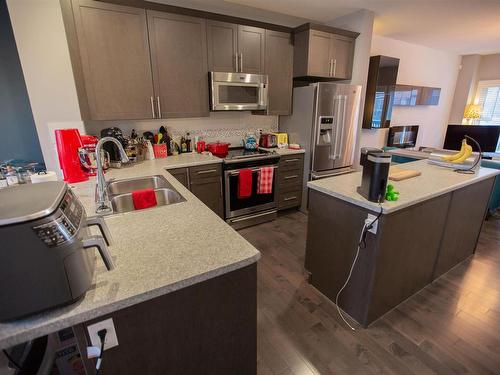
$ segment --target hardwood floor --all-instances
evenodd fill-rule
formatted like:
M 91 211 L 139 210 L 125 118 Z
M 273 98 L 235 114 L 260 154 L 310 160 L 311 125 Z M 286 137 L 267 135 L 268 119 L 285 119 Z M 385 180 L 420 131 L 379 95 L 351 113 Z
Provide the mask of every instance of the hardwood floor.
M 366 329 L 359 327 L 354 333 L 341 320 L 334 305 L 307 283 L 303 267 L 304 261 L 307 217 L 300 212 L 292 212 L 281 216 L 275 221 L 240 230 L 241 234 L 263 253 L 258 265 L 258 374 L 395 374 L 500 374 L 500 220 L 494 219 L 485 222 L 478 244 L 476 254 L 394 309 Z

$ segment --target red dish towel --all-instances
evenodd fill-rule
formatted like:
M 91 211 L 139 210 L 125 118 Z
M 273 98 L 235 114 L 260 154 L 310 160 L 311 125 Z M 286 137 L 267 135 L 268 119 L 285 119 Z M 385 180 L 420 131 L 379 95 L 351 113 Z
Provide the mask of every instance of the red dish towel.
M 273 180 L 274 168 L 272 167 L 263 167 L 259 169 L 258 176 L 257 190 L 257 194 L 271 194 L 273 190 Z
M 141 190 L 137 190 L 132 192 L 132 196 L 134 207 L 137 210 L 153 207 L 157 205 L 157 199 L 156 201 L 155 191 L 152 189 L 145 189 Z
M 252 171 L 249 169 L 243 169 L 239 171 L 238 190 L 238 197 L 239 199 L 246 198 L 250 197 L 252 194 L 252 182 L 253 184 L 252 175 Z

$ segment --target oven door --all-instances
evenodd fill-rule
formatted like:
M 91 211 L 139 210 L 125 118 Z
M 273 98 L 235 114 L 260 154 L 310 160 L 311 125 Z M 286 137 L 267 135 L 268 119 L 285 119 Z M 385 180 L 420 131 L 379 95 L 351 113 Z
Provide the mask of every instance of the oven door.
M 211 72 L 211 110 L 215 111 L 232 110 L 263 110 L 267 109 L 268 100 L 267 87 L 267 76 L 263 75 L 228 73 L 221 73 Z
M 277 166 L 273 166 L 275 169 L 273 175 L 273 188 L 271 194 L 257 194 L 258 172 L 259 168 L 250 168 L 252 171 L 252 195 L 248 198 L 238 199 L 239 174 L 239 169 L 225 171 L 225 191 L 226 213 L 226 219 L 270 209 L 276 208 L 277 204 L 277 196 L 276 192 L 277 180 Z

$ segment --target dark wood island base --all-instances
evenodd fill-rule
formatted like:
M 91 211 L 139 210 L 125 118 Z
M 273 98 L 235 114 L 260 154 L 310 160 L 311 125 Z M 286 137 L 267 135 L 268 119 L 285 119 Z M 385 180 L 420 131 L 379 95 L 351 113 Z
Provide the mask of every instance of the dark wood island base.
M 246 267 L 121 310 L 74 327 L 81 353 L 86 353 L 86 346 L 91 346 L 87 333 L 86 326 L 112 317 L 115 326 L 119 345 L 104 352 L 100 375 L 119 374 L 180 374 L 187 375 L 210 374 L 216 375 L 227 374 L 256 375 L 257 349 L 256 263 Z M 85 359 L 85 366 L 89 374 L 95 373 L 95 360 Z
M 376 234 L 368 233 L 366 239 L 366 248 L 361 249 L 358 260 L 349 283 L 340 296 L 339 305 L 345 312 L 365 327 L 474 253 L 479 234 L 486 214 L 487 206 L 495 178 L 487 179 L 381 216 Z M 378 213 L 310 188 L 309 195 L 309 212 L 305 267 L 311 275 L 310 283 L 334 302 L 337 293 L 346 280 L 352 262 L 355 255 L 361 231 L 368 213 Z

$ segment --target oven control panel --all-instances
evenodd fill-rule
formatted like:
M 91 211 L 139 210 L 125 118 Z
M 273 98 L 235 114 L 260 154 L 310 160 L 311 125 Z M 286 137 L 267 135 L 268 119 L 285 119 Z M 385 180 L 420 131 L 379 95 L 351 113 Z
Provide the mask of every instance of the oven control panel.
M 51 221 L 34 227 L 32 228 L 40 239 L 49 247 L 56 247 L 72 239 L 76 234 L 79 228 L 83 213 L 83 208 L 72 192 L 68 189 L 60 205 Z

